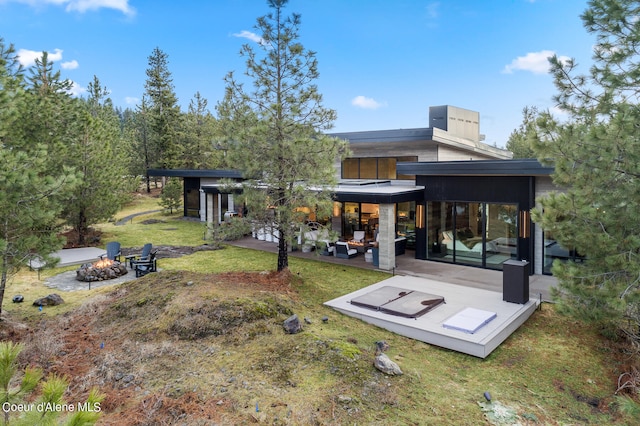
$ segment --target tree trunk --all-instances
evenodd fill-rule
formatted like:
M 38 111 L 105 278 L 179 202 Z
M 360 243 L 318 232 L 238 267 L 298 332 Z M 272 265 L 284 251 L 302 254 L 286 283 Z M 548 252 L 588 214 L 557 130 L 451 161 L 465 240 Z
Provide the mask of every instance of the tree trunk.
M 85 213 L 84 215 L 84 211 L 80 211 L 79 214 L 77 230 L 78 236 L 78 245 L 83 246 L 85 242 L 85 237 L 88 231 L 87 226 L 87 219 Z
M 0 320 L 1 322 L 2 307 L 6 286 L 8 276 L 7 271 L 8 267 L 8 263 L 6 259 L 6 252 L 4 257 L 3 255 L 2 263 L 3 261 L 2 267 L 2 271 L 0 279 Z
M 280 272 L 284 270 L 288 269 L 288 233 L 286 233 L 283 226 L 279 226 L 278 229 L 279 237 L 278 248 L 278 252 L 277 271 Z

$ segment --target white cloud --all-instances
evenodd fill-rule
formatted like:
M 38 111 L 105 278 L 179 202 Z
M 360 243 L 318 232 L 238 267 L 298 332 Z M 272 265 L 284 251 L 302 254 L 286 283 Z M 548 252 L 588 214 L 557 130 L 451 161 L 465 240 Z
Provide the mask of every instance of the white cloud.
M 425 7 L 428 18 L 433 19 L 435 19 L 439 17 L 439 13 L 440 3 L 438 2 L 431 2 Z
M 377 101 L 372 98 L 369 98 L 361 95 L 355 97 L 351 102 L 352 105 L 360 108 L 367 109 L 377 109 L 381 107 L 386 106 L 386 103 L 381 103 Z
M 69 61 L 61 63 L 61 68 L 63 69 L 70 70 L 77 69 L 79 66 L 79 62 L 78 64 L 77 60 L 71 60 L 73 61 Z
M 135 9 L 129 5 L 129 0 L 0 0 L 0 3 L 16 2 L 26 4 L 35 8 L 40 8 L 47 5 L 62 6 L 66 5 L 65 10 L 69 12 L 72 11 L 76 11 L 80 13 L 84 13 L 88 11 L 95 11 L 101 9 L 113 9 L 119 11 L 128 16 L 132 16 L 135 15 Z
M 524 56 L 520 56 L 515 59 L 508 65 L 506 65 L 502 72 L 510 74 L 518 70 L 529 71 L 535 74 L 544 74 L 549 72 L 549 63 L 548 59 L 556 53 L 548 49 L 537 52 L 532 52 L 528 53 Z M 571 58 L 564 56 L 559 56 L 559 59 L 564 62 Z
M 128 16 L 135 15 L 135 9 L 128 4 L 130 0 L 68 0 L 66 8 L 67 11 L 77 11 L 84 14 L 87 11 L 95 11 L 103 8 L 108 9 L 113 9 L 119 11 Z M 52 0 L 53 2 L 60 3 L 60 0 Z
M 139 100 L 139 98 L 135 97 L 125 97 L 125 100 L 126 104 L 130 105 L 134 105 L 138 104 Z
M 19 49 L 16 54 L 18 58 L 19 63 L 25 67 L 29 67 L 35 64 L 35 60 L 41 58 L 43 53 L 42 51 L 36 51 L 24 49 Z M 62 49 L 54 49 L 54 52 L 48 52 L 48 61 L 56 62 L 62 59 Z
M 77 82 L 73 81 L 71 81 L 72 85 L 71 89 L 68 91 L 72 96 L 79 97 L 85 93 L 86 93 L 86 88 L 81 87 Z
M 263 38 L 252 32 L 245 30 L 243 30 L 239 33 L 237 33 L 231 34 L 235 37 L 241 38 L 245 38 L 249 40 L 257 43 L 262 45 L 266 45 L 266 44 Z

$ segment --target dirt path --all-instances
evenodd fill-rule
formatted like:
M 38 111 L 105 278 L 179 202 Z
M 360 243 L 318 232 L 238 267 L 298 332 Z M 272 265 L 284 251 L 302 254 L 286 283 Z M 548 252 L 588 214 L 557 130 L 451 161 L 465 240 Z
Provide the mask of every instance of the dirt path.
M 156 210 L 152 210 L 133 214 L 125 217 L 119 220 L 115 223 L 115 226 L 121 226 L 126 224 L 130 222 L 134 217 L 138 216 L 145 215 L 162 211 L 162 209 L 158 209 Z

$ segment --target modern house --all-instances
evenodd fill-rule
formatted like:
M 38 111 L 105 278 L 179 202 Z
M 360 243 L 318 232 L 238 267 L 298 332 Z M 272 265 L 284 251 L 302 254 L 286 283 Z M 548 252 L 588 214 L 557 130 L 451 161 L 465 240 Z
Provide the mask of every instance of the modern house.
M 535 205 L 536 197 L 553 188 L 550 177 L 551 169 L 543 166 L 535 160 L 513 160 L 511 152 L 484 144 L 480 131 L 479 113 L 447 105 L 429 108 L 429 127 L 423 128 L 337 133 L 331 135 L 349 141 L 352 155 L 335 166 L 340 183 L 336 188 L 325 188 L 334 194 L 334 206 L 331 218 L 315 218 L 311 212 L 310 220 L 327 222 L 346 241 L 352 239 L 357 231 L 366 241 L 377 241 L 379 269 L 394 269 L 396 255 L 411 255 L 426 261 L 448 262 L 476 267 L 501 270 L 504 262 L 510 258 L 530 261 L 530 273 L 547 273 L 551 258 L 568 256 L 568 252 L 558 247 L 531 222 L 529 212 Z M 148 170 L 149 176 L 178 176 L 184 179 L 185 216 L 199 217 L 203 221 L 218 223 L 237 210 L 232 196 L 218 184 L 222 178 L 242 181 L 241 172 L 226 170 Z

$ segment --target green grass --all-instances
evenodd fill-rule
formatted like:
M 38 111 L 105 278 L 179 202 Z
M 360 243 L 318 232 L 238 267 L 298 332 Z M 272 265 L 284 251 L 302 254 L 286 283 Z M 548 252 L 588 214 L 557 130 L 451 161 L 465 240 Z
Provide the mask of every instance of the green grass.
M 488 424 L 481 407 L 485 391 L 517 413 L 521 424 L 567 425 L 638 424 L 637 411 L 618 412 L 613 394 L 617 375 L 612 346 L 594 331 L 557 313 L 553 305 L 546 304 L 486 359 L 479 359 L 400 336 L 329 309 L 323 302 L 388 278 L 390 274 L 297 258 L 289 258 L 293 293 L 273 297 L 271 293 L 223 283 L 215 274 L 227 272 L 261 272 L 275 269 L 276 254 L 228 246 L 223 249 L 158 261 L 163 271 L 120 286 L 117 301 L 99 317 L 105 334 L 110 333 L 122 348 L 113 368 L 123 365 L 145 378 L 145 391 L 180 396 L 187 387 L 206 397 L 228 401 L 224 419 L 230 424 L 276 424 L 469 425 Z M 105 241 L 118 240 L 125 246 L 158 245 L 201 245 L 205 225 L 158 212 L 123 226 L 101 225 Z M 282 333 L 281 318 L 253 316 L 244 324 L 234 324 L 228 335 L 182 339 L 191 328 L 215 321 L 217 304 L 231 303 L 247 315 L 259 309 L 287 306 L 301 318 L 310 318 L 302 333 L 292 336 Z M 51 318 L 83 308 L 88 298 L 108 294 L 114 289 L 103 289 L 62 294 L 67 304 L 41 313 L 26 305 L 4 305 L 13 316 L 32 320 Z M 385 340 L 391 345 L 387 354 L 400 365 L 405 375 L 387 378 L 372 367 L 375 341 Z M 16 276 L 14 289 L 26 292 L 43 292 L 34 272 Z M 146 200 L 128 208 L 128 212 L 153 210 Z M 164 222 L 143 225 L 145 218 Z

